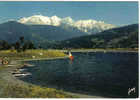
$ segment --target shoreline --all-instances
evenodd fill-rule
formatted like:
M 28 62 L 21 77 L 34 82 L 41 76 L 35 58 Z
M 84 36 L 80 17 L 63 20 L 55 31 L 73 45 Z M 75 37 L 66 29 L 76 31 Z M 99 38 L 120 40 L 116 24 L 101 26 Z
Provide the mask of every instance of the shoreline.
M 41 60 L 49 60 L 60 59 L 64 59 L 69 57 L 67 56 L 63 57 L 59 57 L 49 58 L 42 58 L 32 59 L 28 59 L 16 60 L 14 61 L 28 61 Z
M 138 50 L 131 50 L 125 49 L 127 50 L 123 49 L 117 50 L 118 49 L 114 50 L 116 49 L 71 49 L 70 51 L 73 52 L 111 52 L 115 53 L 119 52 L 122 53 L 120 52 L 125 53 L 125 52 L 128 53 L 132 53 L 130 52 L 138 53 L 140 51 Z M 68 50 L 57 50 L 63 52 L 65 53 L 68 52 Z

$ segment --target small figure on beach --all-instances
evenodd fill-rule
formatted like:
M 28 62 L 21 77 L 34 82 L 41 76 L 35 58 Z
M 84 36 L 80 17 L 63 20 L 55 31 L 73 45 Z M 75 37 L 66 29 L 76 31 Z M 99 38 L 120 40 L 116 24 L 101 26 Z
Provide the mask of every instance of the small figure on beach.
M 6 57 L 2 58 L 0 58 L 0 64 L 6 65 L 9 64 L 8 58 Z

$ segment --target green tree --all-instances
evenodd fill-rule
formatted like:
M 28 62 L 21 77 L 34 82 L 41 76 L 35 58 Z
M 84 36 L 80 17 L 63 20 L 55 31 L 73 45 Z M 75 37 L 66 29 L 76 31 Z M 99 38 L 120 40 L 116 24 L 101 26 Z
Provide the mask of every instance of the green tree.
M 15 48 L 17 51 L 18 52 L 22 51 L 20 49 L 20 43 L 17 41 L 15 44 Z
M 22 36 L 19 38 L 21 43 L 23 44 L 24 42 L 24 36 Z
M 34 44 L 30 41 L 26 41 L 23 46 L 23 51 L 27 50 L 28 49 L 35 49 L 35 48 Z

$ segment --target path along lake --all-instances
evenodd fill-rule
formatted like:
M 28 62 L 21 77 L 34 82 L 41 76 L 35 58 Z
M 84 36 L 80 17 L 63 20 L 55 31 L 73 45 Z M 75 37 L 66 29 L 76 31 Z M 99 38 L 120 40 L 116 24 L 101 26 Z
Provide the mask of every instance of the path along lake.
M 85 94 L 97 96 L 110 97 L 137 97 L 138 95 L 138 53 L 132 52 L 105 52 L 107 53 L 101 52 L 80 53 L 76 52 L 78 53 L 72 53 L 74 57 L 74 58 L 73 62 L 68 59 L 57 59 L 51 60 L 33 61 L 27 62 L 36 66 L 32 67 L 26 67 L 25 69 L 32 74 L 31 76 L 27 76 L 23 78 L 20 78 L 20 79 L 30 83 L 37 84 L 37 85 L 55 87 L 55 88 L 64 90 L 69 92 Z M 131 89 L 135 89 L 135 91 L 132 91 L 128 96 L 128 92 L 129 88 Z

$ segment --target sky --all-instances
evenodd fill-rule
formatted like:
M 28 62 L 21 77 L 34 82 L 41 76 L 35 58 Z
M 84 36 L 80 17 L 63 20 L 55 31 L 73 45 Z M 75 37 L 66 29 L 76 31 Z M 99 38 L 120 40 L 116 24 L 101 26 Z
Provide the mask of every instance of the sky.
M 17 20 L 23 17 L 27 17 L 35 15 L 39 15 L 48 16 L 50 17 L 55 15 L 62 18 L 66 17 L 70 17 L 76 21 L 77 20 L 84 20 L 91 19 L 99 21 L 103 21 L 106 23 L 112 24 L 120 26 L 121 25 L 125 25 L 138 23 L 138 3 L 137 1 L 133 2 L 111 2 L 107 1 L 101 2 L 94 1 L 90 2 L 67 2 L 62 1 L 60 2 L 51 2 L 47 1 L 31 2 L 8 2 L 0 1 L 0 23 L 2 23 L 4 22 L 12 19 Z

